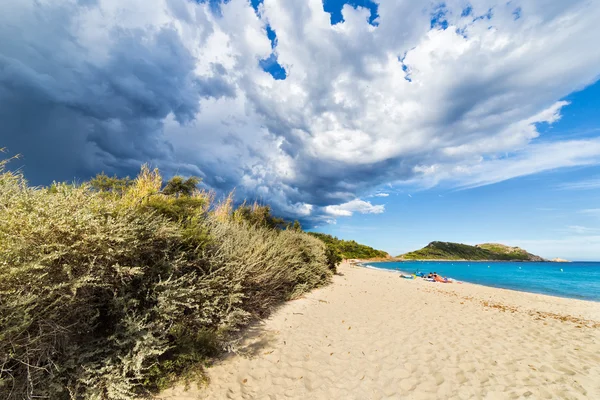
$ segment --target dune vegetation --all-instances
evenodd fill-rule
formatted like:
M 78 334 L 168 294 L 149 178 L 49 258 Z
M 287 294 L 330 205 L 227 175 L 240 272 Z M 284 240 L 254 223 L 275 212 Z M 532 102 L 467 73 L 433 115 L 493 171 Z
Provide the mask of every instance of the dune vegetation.
M 336 259 L 322 241 L 272 216 L 269 207 L 256 204 L 234 207 L 232 196 L 216 202 L 212 193 L 197 189 L 198 179 L 177 177 L 164 184 L 159 171 L 144 167 L 135 179 L 100 176 L 82 184 L 55 183 L 49 187 L 30 187 L 20 173 L 6 170 L 6 162 L 0 162 L 0 338 L 0 399 L 131 399 L 150 395 L 180 379 L 202 379 L 202 367 L 223 349 L 232 346 L 238 332 L 253 321 L 266 315 L 278 304 L 327 283 L 335 269 Z

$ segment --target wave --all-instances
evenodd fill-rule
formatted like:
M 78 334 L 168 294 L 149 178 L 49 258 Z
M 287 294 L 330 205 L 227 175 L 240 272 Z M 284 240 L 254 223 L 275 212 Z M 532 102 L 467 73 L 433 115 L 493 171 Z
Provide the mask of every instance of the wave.
M 410 273 L 398 269 L 394 269 L 382 268 L 374 266 L 369 264 L 360 263 L 356 265 L 359 265 L 365 268 L 372 269 L 380 271 L 384 271 L 402 274 L 410 274 Z

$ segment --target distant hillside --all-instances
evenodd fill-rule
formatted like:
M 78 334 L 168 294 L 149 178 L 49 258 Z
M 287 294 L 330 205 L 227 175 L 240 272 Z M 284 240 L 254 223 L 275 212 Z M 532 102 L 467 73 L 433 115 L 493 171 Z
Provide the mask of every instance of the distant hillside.
M 388 253 L 384 251 L 375 249 L 371 247 L 358 243 L 353 240 L 348 241 L 339 239 L 330 235 L 321 233 L 310 232 L 308 233 L 328 244 L 326 245 L 334 250 L 344 259 L 360 259 L 383 258 L 388 258 L 390 257 Z
M 399 258 L 406 260 L 425 260 L 429 259 L 450 260 L 474 260 L 521 261 L 547 261 L 540 257 L 532 254 L 518 247 L 512 247 L 495 243 L 487 243 L 474 246 L 456 243 L 435 241 L 430 243 L 425 247 L 421 249 L 401 255 Z

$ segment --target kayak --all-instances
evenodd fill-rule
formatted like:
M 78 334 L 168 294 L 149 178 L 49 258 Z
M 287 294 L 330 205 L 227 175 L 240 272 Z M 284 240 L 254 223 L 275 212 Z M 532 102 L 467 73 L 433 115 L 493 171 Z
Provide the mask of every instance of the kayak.
M 407 279 L 414 279 L 413 275 L 401 275 L 402 278 Z

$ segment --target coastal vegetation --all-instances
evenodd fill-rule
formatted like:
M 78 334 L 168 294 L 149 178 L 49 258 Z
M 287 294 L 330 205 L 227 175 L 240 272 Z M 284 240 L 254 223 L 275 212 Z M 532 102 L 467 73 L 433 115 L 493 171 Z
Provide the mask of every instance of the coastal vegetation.
M 540 257 L 532 254 L 518 247 L 512 247 L 495 243 L 486 243 L 473 246 L 458 243 L 434 241 L 430 243 L 422 249 L 400 255 L 398 258 L 405 260 L 464 260 L 475 261 L 479 260 L 516 261 L 546 261 Z
M 216 202 L 214 193 L 197 189 L 198 179 L 177 177 L 164 184 L 160 172 L 144 166 L 136 179 L 112 177 L 102 174 L 83 184 L 56 183 L 48 187 L 31 187 L 19 172 L 9 172 L 0 160 L 0 338 L 0 399 L 88 399 L 125 400 L 147 396 L 171 384 L 178 378 L 202 379 L 202 367 L 223 349 L 234 346 L 236 337 L 244 326 L 268 314 L 276 305 L 327 283 L 335 270 L 336 258 L 322 241 L 273 216 L 269 207 L 257 204 L 235 207 L 232 196 Z
M 375 249 L 366 245 L 360 244 L 353 240 L 342 240 L 327 234 L 311 232 L 309 234 L 323 241 L 335 254 L 339 255 L 339 259 L 364 259 L 385 258 L 389 258 L 389 254 L 384 251 Z

